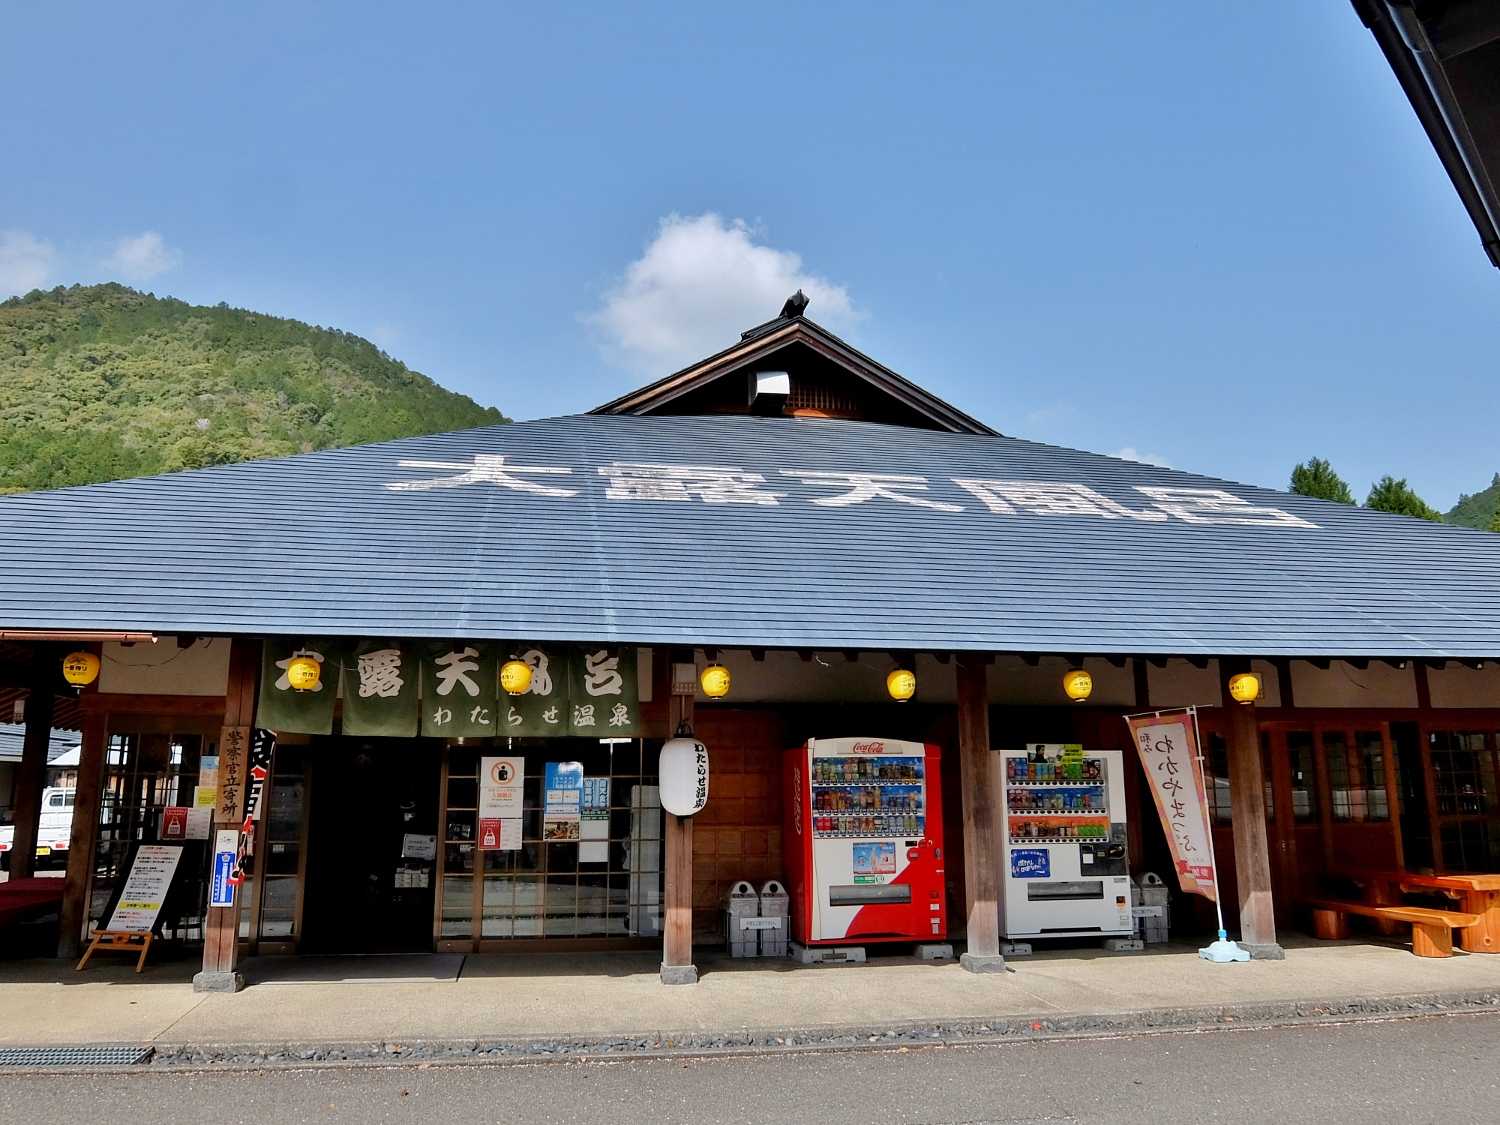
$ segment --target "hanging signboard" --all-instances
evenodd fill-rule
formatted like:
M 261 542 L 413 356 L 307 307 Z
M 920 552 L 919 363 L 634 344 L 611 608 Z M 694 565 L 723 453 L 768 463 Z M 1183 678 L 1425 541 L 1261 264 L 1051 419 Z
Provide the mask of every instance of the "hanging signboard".
M 417 656 L 409 646 L 394 641 L 366 640 L 355 645 L 343 670 L 341 730 L 346 735 L 411 738 L 417 735 L 419 723 L 418 685 L 420 679 Z
M 506 647 L 506 658 L 521 660 L 532 668 L 532 679 L 527 692 L 515 696 L 505 695 L 501 703 L 506 709 L 503 734 L 515 737 L 547 737 L 568 735 L 570 728 L 568 657 L 572 650 L 562 646 L 532 644 L 516 642 Z
M 339 682 L 339 662 L 337 650 L 330 642 L 289 640 L 280 638 L 270 638 L 265 641 L 256 719 L 259 724 L 273 731 L 322 735 L 330 734 Z M 289 682 L 287 669 L 292 659 L 305 656 L 313 659 L 322 667 L 318 684 L 307 690 L 294 690 Z
M 580 813 L 580 838 L 579 863 L 608 863 L 610 781 L 609 777 L 583 777 Z
M 637 677 L 637 649 L 633 646 L 619 646 L 614 648 L 590 647 L 577 650 L 570 654 L 570 731 L 573 736 L 596 737 L 634 736 L 639 734 L 639 691 Z
M 116 932 L 149 933 L 154 929 L 170 888 L 182 851 L 181 846 L 157 844 L 139 847 L 114 910 L 105 929 Z
M 480 764 L 480 786 L 478 803 L 479 831 L 478 839 L 480 850 L 514 850 L 520 846 L 520 823 L 523 809 L 524 757 L 481 757 Z M 509 822 L 514 822 L 514 829 L 506 829 Z
M 1183 711 L 1126 717 L 1170 845 L 1181 889 L 1216 902 L 1215 875 L 1208 807 L 1193 712 Z
M 492 643 L 459 641 L 429 645 L 421 659 L 421 732 L 424 737 L 484 737 L 496 735 L 498 728 L 498 650 Z
M 547 842 L 576 841 L 580 838 L 580 821 L 583 772 L 581 762 L 548 762 L 545 767 L 543 837 Z

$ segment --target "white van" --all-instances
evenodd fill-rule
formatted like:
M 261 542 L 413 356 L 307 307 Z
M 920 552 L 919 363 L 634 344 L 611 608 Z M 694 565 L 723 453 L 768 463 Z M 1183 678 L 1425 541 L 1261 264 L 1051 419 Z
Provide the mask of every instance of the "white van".
M 41 813 L 37 841 L 36 868 L 54 864 L 66 866 L 76 791 L 70 788 L 46 788 L 43 792 Z M 13 825 L 0 825 L 0 868 L 8 870 L 15 829 Z

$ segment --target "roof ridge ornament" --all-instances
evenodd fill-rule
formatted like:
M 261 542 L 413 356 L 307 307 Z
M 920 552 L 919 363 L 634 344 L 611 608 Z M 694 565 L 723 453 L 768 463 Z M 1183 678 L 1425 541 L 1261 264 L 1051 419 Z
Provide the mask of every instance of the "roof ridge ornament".
M 810 299 L 805 294 L 800 288 L 786 300 L 779 315 L 783 318 L 795 318 L 802 317 L 810 303 Z

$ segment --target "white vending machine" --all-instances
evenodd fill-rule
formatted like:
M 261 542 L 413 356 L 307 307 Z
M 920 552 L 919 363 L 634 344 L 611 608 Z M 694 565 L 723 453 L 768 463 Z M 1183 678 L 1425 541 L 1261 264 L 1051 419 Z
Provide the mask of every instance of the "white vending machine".
M 1005 883 L 1005 916 L 1007 937 L 1014 939 L 1078 936 L 1130 937 L 1134 929 L 1129 881 L 1122 751 L 1086 751 L 1077 744 L 1031 744 L 1024 750 L 1004 751 Z

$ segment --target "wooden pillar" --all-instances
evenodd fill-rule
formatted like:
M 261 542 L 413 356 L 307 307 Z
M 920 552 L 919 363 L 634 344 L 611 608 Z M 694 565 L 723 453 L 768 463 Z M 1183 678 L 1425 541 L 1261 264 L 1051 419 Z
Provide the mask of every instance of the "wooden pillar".
M 1248 659 L 1227 659 L 1220 661 L 1221 687 L 1226 713 L 1226 735 L 1236 875 L 1240 904 L 1240 942 L 1256 959 L 1281 959 L 1285 953 L 1277 942 L 1265 808 L 1263 766 L 1255 704 L 1235 704 L 1229 695 L 1228 678 L 1251 669 Z
M 104 711 L 88 708 L 84 714 L 77 785 L 70 834 L 68 862 L 60 913 L 58 957 L 70 960 L 76 959 L 81 951 L 85 928 L 89 920 L 89 900 L 94 869 L 108 742 L 108 716 Z
M 692 984 L 697 982 L 698 974 L 693 959 L 693 818 L 664 813 L 663 959 L 660 968 L 661 981 L 665 984 Z M 692 725 L 694 697 L 671 695 L 668 709 L 668 737 L 672 735 L 684 721 Z M 669 685 L 672 677 L 669 660 L 665 678 Z M 710 802 L 712 798 L 712 776 L 710 772 Z
M 226 690 L 224 725 L 219 744 L 220 797 L 215 810 L 214 833 L 239 826 L 244 815 L 244 799 L 248 781 L 249 746 L 255 711 L 260 642 L 238 637 L 232 641 Z M 236 889 L 233 905 L 226 907 L 205 906 L 203 969 L 192 978 L 194 991 L 235 992 L 244 987 L 243 975 L 237 969 L 239 932 L 244 886 Z M 237 788 L 225 784 L 236 777 L 241 781 Z
M 34 872 L 35 859 L 54 709 L 54 692 L 49 683 L 44 686 L 39 682 L 30 692 L 26 701 L 25 726 L 22 757 L 16 783 L 14 832 L 10 857 L 10 879 L 29 878 Z M 42 655 L 41 660 L 46 664 L 48 656 Z
M 960 959 L 962 967 L 972 972 L 1005 971 L 999 944 L 1004 927 L 1001 870 L 999 756 L 991 751 L 989 726 L 988 657 L 960 656 L 956 663 L 959 757 L 963 823 L 967 947 Z

